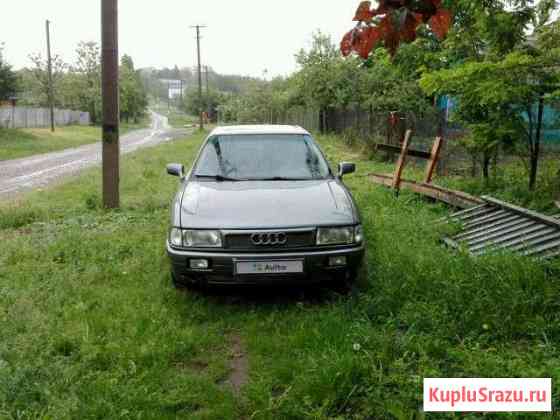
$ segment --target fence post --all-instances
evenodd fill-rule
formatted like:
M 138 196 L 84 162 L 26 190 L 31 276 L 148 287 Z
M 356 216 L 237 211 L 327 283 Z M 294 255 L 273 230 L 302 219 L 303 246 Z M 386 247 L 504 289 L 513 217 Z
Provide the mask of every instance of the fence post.
M 442 145 L 443 140 L 441 136 L 438 136 L 435 141 L 432 148 L 431 155 L 430 159 L 429 159 L 426 171 L 424 182 L 427 183 L 432 183 L 433 175 L 437 165 Z
M 412 135 L 412 130 L 407 130 L 404 141 L 402 145 L 401 153 L 399 159 L 397 163 L 396 168 L 393 179 L 392 188 L 394 189 L 396 194 L 398 194 L 400 189 L 401 180 L 404 169 Z

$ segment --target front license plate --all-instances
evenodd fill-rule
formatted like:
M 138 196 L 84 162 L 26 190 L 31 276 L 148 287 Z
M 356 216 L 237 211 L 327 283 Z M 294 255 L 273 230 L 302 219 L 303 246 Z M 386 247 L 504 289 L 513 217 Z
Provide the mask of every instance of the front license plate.
M 252 261 L 236 262 L 236 273 L 241 275 L 246 274 L 280 274 L 303 273 L 303 261 L 299 260 L 283 261 L 274 260 L 276 261 Z

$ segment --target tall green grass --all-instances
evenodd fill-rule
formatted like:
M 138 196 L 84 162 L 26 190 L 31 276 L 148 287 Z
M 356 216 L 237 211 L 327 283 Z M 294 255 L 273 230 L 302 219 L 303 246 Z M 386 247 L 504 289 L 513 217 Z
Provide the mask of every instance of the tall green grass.
M 191 162 L 203 137 L 199 135 L 125 157 L 122 176 L 123 209 L 109 212 L 100 209 L 99 169 L 53 190 L 33 194 L 0 209 L 0 418 L 58 418 L 343 419 L 421 419 L 422 377 L 553 377 L 555 405 L 559 402 L 560 358 L 560 284 L 558 263 L 545 265 L 508 254 L 476 259 L 441 247 L 440 238 L 450 227 L 433 224 L 449 210 L 405 192 L 397 199 L 391 192 L 368 182 L 367 172 L 388 170 L 392 165 L 371 162 L 333 136 L 319 139 L 330 161 L 354 160 L 359 172 L 346 178 L 361 208 L 368 244 L 366 285 L 345 296 L 329 290 L 269 288 L 242 292 L 216 291 L 205 294 L 176 291 L 171 287 L 164 248 L 169 206 L 178 181 L 165 175 L 165 164 L 174 161 Z M 226 385 L 233 355 L 229 337 L 239 335 L 249 362 L 249 380 L 238 396 Z M 441 414 L 429 418 L 492 418 L 501 416 L 474 414 L 456 416 Z

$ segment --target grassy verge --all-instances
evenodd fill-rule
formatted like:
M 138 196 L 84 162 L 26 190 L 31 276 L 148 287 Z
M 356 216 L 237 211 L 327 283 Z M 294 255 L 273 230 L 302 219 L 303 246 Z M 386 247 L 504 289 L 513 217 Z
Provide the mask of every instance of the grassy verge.
M 100 141 L 101 135 L 101 131 L 99 127 L 84 126 L 69 126 L 65 127 L 58 127 L 54 133 L 47 129 L 0 129 L 0 160 L 6 160 L 20 158 L 37 154 L 52 152 L 95 142 Z
M 175 128 L 184 128 L 185 126 L 189 126 L 198 124 L 198 117 L 196 116 L 189 115 L 182 111 L 180 109 L 173 105 L 170 108 L 166 103 L 160 102 L 155 102 L 150 105 L 151 109 L 160 114 L 168 117 L 170 125 Z
M 135 130 L 147 128 L 151 127 L 151 121 L 150 117 L 147 113 L 144 117 L 137 122 L 129 121 L 130 122 L 121 121 L 120 126 L 120 134 L 123 135 Z
M 197 117 L 193 116 L 177 111 L 172 111 L 168 114 L 169 122 L 172 127 L 178 128 L 182 128 L 188 126 L 194 125 L 198 123 Z
M 21 158 L 38 154 L 53 152 L 65 149 L 101 141 L 101 128 L 96 126 L 67 126 L 63 127 L 57 127 L 53 134 L 48 128 L 32 129 L 0 129 L 0 161 Z M 150 126 L 150 119 L 147 117 L 136 123 L 121 123 L 121 135 L 137 129 L 146 128 Z
M 0 208 L 0 418 L 107 418 L 296 419 L 411 419 L 421 405 L 422 377 L 553 377 L 555 402 L 560 398 L 560 312 L 558 266 L 543 266 L 520 258 L 504 255 L 475 259 L 443 249 L 438 240 L 444 228 L 431 224 L 446 211 L 405 192 L 396 200 L 390 192 L 367 183 L 367 172 L 387 170 L 386 165 L 369 162 L 334 138 L 320 139 L 330 161 L 356 160 L 360 172 L 346 179 L 361 207 L 369 246 L 367 258 L 369 286 L 347 297 L 327 291 L 281 293 L 277 291 L 235 295 L 176 292 L 170 285 L 164 248 L 169 204 L 177 183 L 165 174 L 164 165 L 181 157 L 189 165 L 203 137 L 199 135 L 133 154 L 123 159 L 122 188 L 124 205 L 122 211 L 108 212 L 99 209 L 99 169 L 62 186 Z M 237 395 L 226 383 L 240 356 L 249 359 L 248 381 Z M 483 418 L 473 413 L 466 418 Z

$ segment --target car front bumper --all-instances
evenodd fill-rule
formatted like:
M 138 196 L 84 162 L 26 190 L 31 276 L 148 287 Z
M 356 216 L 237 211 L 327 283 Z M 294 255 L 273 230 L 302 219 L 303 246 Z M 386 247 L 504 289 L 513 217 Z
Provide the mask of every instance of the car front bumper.
M 246 253 L 221 251 L 217 252 L 208 251 L 202 252 L 193 252 L 172 248 L 167 242 L 167 252 L 171 260 L 173 273 L 177 281 L 181 283 L 195 282 L 207 284 L 237 285 L 248 284 L 271 284 L 286 283 L 307 284 L 320 283 L 339 279 L 356 274 L 363 261 L 366 246 L 362 245 L 353 247 L 308 251 L 265 253 Z M 303 260 L 303 273 L 285 274 L 254 274 L 238 275 L 235 268 L 237 262 L 250 261 L 276 261 L 296 260 Z M 197 260 L 202 259 L 208 260 L 210 267 L 206 270 L 195 270 L 190 268 L 190 263 L 193 259 Z M 329 266 L 329 258 L 346 256 L 346 266 Z

